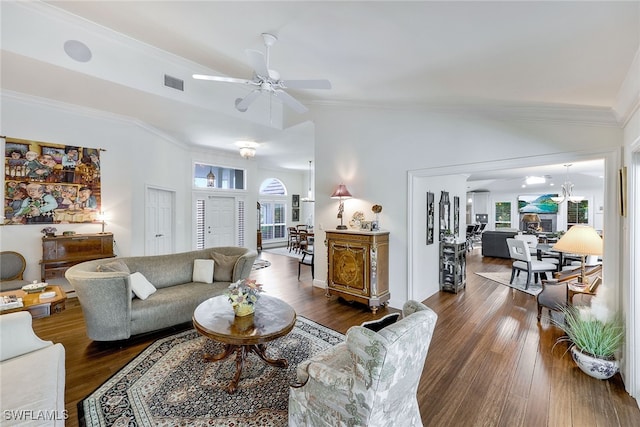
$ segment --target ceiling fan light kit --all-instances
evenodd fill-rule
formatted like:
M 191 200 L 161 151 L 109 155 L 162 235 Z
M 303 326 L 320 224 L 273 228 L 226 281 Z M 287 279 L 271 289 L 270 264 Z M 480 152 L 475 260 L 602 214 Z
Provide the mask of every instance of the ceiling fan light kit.
M 284 90 L 289 88 L 296 89 L 331 89 L 331 83 L 327 80 L 281 80 L 279 71 L 269 69 L 270 48 L 275 44 L 278 39 L 275 35 L 268 33 L 262 33 L 263 40 L 265 45 L 265 53 L 249 49 L 245 50 L 249 63 L 255 72 L 252 80 L 199 74 L 193 74 L 194 79 L 243 84 L 253 86 L 253 90 L 243 98 L 236 98 L 235 104 L 236 109 L 241 112 L 246 112 L 251 104 L 263 93 L 277 97 L 286 105 L 298 113 L 303 113 L 308 111 L 307 107 Z

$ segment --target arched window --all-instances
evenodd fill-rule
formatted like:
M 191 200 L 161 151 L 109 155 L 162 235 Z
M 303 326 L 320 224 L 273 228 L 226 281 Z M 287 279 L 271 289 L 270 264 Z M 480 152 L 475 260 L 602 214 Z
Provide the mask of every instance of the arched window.
M 286 197 L 287 193 L 285 185 L 278 178 L 268 178 L 261 183 L 259 192 L 260 214 L 260 227 L 263 242 L 285 241 L 286 236 L 287 201 Z

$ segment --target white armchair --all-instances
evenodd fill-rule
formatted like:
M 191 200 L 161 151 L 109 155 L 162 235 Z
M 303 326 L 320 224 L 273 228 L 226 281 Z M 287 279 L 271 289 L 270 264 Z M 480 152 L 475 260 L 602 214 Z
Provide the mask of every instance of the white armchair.
M 65 388 L 65 351 L 63 345 L 41 340 L 32 330 L 32 317 L 28 311 L 0 315 L 0 365 L 1 377 L 0 406 L 3 426 L 20 425 L 64 426 L 66 417 L 64 398 Z
M 409 300 L 403 307 L 403 319 L 376 332 L 361 326 L 354 326 L 348 330 L 345 342 L 337 345 L 300 364 L 297 369 L 297 383 L 290 389 L 289 406 L 289 426 L 422 426 L 417 399 L 417 389 L 437 319 L 436 313 L 421 303 Z

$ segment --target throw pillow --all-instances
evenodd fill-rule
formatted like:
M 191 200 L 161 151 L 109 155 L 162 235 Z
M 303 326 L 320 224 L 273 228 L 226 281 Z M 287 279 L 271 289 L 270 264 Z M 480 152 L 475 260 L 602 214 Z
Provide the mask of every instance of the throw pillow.
M 234 267 L 240 256 L 236 256 L 226 255 L 222 254 L 213 252 L 211 256 L 215 262 L 215 266 L 213 274 L 214 281 L 231 282 L 232 280 Z
M 376 332 L 378 332 L 385 327 L 394 323 L 399 319 L 401 313 L 391 313 L 377 320 L 368 321 L 361 324 L 364 327 Z
M 139 298 L 143 300 L 147 298 L 157 290 L 139 271 L 130 275 L 131 288 L 134 294 Z
M 214 260 L 200 259 L 194 259 L 194 265 L 192 281 L 194 282 L 211 283 L 213 282 L 214 270 Z
M 121 272 L 129 274 L 131 273 L 127 265 L 123 261 L 119 260 L 111 261 L 103 264 L 99 264 L 96 269 L 99 272 Z

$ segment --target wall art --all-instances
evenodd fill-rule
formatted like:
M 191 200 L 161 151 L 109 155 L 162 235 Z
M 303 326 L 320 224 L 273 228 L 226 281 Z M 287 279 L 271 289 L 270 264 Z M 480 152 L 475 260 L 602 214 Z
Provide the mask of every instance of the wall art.
M 445 235 L 451 235 L 450 220 L 450 206 L 449 193 L 445 191 L 441 191 L 441 196 L 439 204 L 439 236 L 440 240 L 443 240 Z
M 85 147 L 64 145 L 5 137 L 5 172 L 4 225 L 36 224 L 41 223 L 76 223 L 97 222 L 101 206 L 101 178 L 100 149 Z
M 460 219 L 460 199 L 458 196 L 454 196 L 454 201 L 453 206 L 454 204 L 453 215 L 453 221 L 454 225 L 453 228 L 453 232 L 454 236 L 458 236 L 459 234 L 459 230 L 460 222 L 459 217 Z
M 429 245 L 434 243 L 434 227 L 435 221 L 434 216 L 435 212 L 434 203 L 434 193 L 430 192 L 426 192 L 426 244 Z

